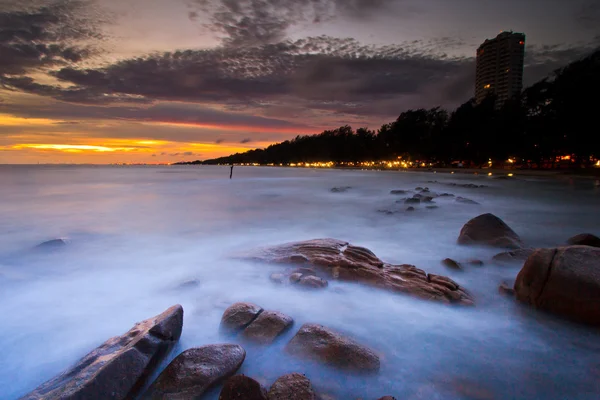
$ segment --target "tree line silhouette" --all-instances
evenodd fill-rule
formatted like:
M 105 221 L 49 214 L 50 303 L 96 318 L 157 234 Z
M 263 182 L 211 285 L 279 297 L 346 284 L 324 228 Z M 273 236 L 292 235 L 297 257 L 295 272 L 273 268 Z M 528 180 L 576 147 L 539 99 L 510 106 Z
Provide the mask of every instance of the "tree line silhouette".
M 383 125 L 376 131 L 361 127 L 355 131 L 349 125 L 315 135 L 300 136 L 265 148 L 196 163 L 211 164 L 240 163 L 281 164 L 331 161 L 337 163 L 401 159 L 409 161 L 423 160 L 436 165 L 447 165 L 461 161 L 465 167 L 486 165 L 490 159 L 502 162 L 510 159 L 512 163 L 526 167 L 554 167 L 559 160 L 567 160 L 572 167 L 590 167 L 600 155 L 600 134 L 598 126 L 600 107 L 600 49 L 587 57 L 572 63 L 533 85 L 500 106 L 492 95 L 478 105 L 472 98 L 452 112 L 440 108 L 408 110 L 400 114 L 396 121 Z

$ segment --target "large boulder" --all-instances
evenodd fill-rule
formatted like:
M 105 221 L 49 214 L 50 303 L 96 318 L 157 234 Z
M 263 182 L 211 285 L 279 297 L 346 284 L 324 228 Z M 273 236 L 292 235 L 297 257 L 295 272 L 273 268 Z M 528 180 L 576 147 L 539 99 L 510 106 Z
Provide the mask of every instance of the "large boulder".
M 312 387 L 310 380 L 303 375 L 298 373 L 292 373 L 281 377 L 276 380 L 271 387 L 268 393 L 268 400 L 316 400 L 317 396 Z
M 263 308 L 251 303 L 235 303 L 225 311 L 222 317 L 220 325 L 220 331 L 229 334 L 234 334 L 243 330 L 248 326 L 263 312 Z
M 179 339 L 182 331 L 183 319 L 183 307 L 176 305 L 157 316 L 136 324 L 132 329 L 123 335 L 110 339 L 80 360 L 70 369 L 40 386 L 32 392 L 21 398 L 28 400 L 97 400 L 110 399 L 114 400 L 135 398 L 164 358 Z
M 517 277 L 514 288 L 518 299 L 523 302 L 538 308 L 582 322 L 596 326 L 600 325 L 600 249 L 586 246 L 573 246 L 561 248 L 536 250 L 528 259 Z
M 286 351 L 291 354 L 300 357 L 322 362 L 328 365 L 342 369 L 357 372 L 378 372 L 380 368 L 380 360 L 377 354 L 368 348 L 323 326 L 315 324 L 304 324 L 286 347 Z
M 450 303 L 469 305 L 473 304 L 471 296 L 457 284 L 450 279 L 446 278 L 451 284 L 440 284 L 432 280 L 430 275 L 412 265 L 392 265 L 385 263 L 369 250 L 336 239 L 318 239 L 308 241 L 291 243 L 259 250 L 242 256 L 252 260 L 269 263 L 310 265 L 329 278 L 352 282 L 357 282 L 388 290 L 411 295 L 424 299 Z
M 474 218 L 465 224 L 462 229 L 458 238 L 458 244 L 465 245 L 483 245 L 502 248 L 515 249 L 521 249 L 524 245 L 520 238 L 504 221 L 492 214 L 487 213 Z
M 187 350 L 175 358 L 160 375 L 143 396 L 143 400 L 185 400 L 199 397 L 212 387 L 220 383 L 234 374 L 241 366 L 247 353 L 241 346 L 232 344 L 224 344 L 222 345 L 210 345 Z
M 253 342 L 261 344 L 270 344 L 279 336 L 286 331 L 292 326 L 293 322 L 292 318 L 282 313 L 273 311 L 263 311 L 242 333 L 243 337 Z
M 584 234 L 577 235 L 567 240 L 568 244 L 573 245 L 582 245 L 587 246 L 596 247 L 600 248 L 600 238 L 592 234 L 586 233 Z
M 225 383 L 219 395 L 219 400 L 267 400 L 267 393 L 260 383 L 253 379 L 244 375 L 237 375 L 228 379 Z

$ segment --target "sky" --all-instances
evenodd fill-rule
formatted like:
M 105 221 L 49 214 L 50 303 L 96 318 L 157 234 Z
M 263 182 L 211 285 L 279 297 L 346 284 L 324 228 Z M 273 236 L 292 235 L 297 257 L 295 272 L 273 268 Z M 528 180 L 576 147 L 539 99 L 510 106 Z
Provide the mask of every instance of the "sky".
M 131 0 L 0 0 L 0 163 L 169 163 L 218 157 L 345 125 L 374 129 L 395 119 L 404 110 L 440 106 L 452 109 L 472 98 L 474 89 L 475 51 L 479 44 L 506 29 L 527 34 L 524 80 L 526 86 L 543 78 L 556 69 L 592 52 L 600 46 L 600 2 L 593 0 Z

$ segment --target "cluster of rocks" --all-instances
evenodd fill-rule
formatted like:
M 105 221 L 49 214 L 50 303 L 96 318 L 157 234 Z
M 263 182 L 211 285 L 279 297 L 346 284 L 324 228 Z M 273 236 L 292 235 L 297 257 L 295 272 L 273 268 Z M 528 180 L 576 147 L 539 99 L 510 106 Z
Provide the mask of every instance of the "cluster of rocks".
M 502 283 L 499 288 L 500 293 L 515 297 L 520 301 L 536 308 L 580 322 L 600 327 L 600 238 L 588 233 L 575 236 L 567 240 L 567 246 L 562 247 L 537 249 L 527 248 L 520 237 L 501 219 L 491 214 L 483 214 L 469 221 L 461 230 L 457 243 L 463 245 L 482 245 L 510 249 L 493 257 L 494 261 L 506 263 L 525 261 L 512 288 L 506 283 Z M 461 265 L 447 258 L 443 263 L 454 269 L 459 269 Z
M 383 262 L 372 252 L 365 248 L 352 245 L 347 242 L 334 239 L 318 239 L 306 241 L 291 243 L 258 250 L 241 256 L 242 258 L 272 264 L 295 265 L 299 267 L 308 267 L 330 280 L 361 283 L 377 288 L 410 295 L 424 299 L 437 301 L 450 304 L 474 305 L 473 300 L 470 294 L 459 285 L 448 277 L 430 274 L 412 265 L 394 265 Z
M 446 183 L 442 183 L 438 181 L 428 181 L 428 183 L 435 184 L 442 184 L 454 187 L 469 188 L 473 189 L 484 188 L 489 187 L 485 185 L 481 185 L 470 183 L 463 184 L 452 182 Z
M 435 199 L 442 198 L 455 198 L 455 201 L 459 203 L 478 205 L 479 203 L 467 198 L 461 197 L 457 197 L 453 194 L 449 193 L 437 193 L 433 192 L 427 187 L 416 187 L 414 191 L 408 190 L 401 190 L 399 189 L 390 191 L 390 194 L 398 196 L 402 195 L 411 197 L 404 197 L 395 202 L 398 204 L 402 204 L 410 206 L 404 211 L 416 211 L 415 205 L 416 206 L 424 203 L 426 209 L 436 209 L 440 207 L 435 204 Z M 395 213 L 393 211 L 384 209 L 378 211 L 390 215 Z
M 238 344 L 214 344 L 189 349 L 176 356 L 153 382 L 149 382 L 160 364 L 180 338 L 183 326 L 183 307 L 176 305 L 157 316 L 139 323 L 124 335 L 112 338 L 84 357 L 71 368 L 55 378 L 43 384 L 22 398 L 27 400 L 124 399 L 138 398 L 146 400 L 183 400 L 200 398 L 210 389 L 222 384 L 219 400 L 315 400 L 319 398 L 308 379 L 303 374 L 293 373 L 279 377 L 267 391 L 258 381 L 243 375 L 235 375 L 246 359 L 246 350 Z M 289 355 L 318 362 L 353 373 L 377 373 L 380 368 L 380 357 L 370 349 L 339 333 L 320 325 L 304 324 L 284 349 Z M 224 334 L 240 334 L 245 339 L 264 345 L 268 344 L 293 324 L 292 318 L 278 312 L 268 311 L 249 303 L 237 303 L 228 308 L 223 315 L 220 328 Z

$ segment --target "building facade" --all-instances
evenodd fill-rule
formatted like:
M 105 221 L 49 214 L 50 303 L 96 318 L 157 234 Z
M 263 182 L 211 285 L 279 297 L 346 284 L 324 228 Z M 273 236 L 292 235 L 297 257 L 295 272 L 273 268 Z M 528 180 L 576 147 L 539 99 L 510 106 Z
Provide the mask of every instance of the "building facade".
M 497 105 L 501 105 L 508 99 L 521 92 L 523 85 L 523 74 L 525 43 L 525 34 L 510 32 L 501 32 L 496 38 L 486 40 L 477 50 L 476 77 L 475 96 L 477 103 L 482 102 L 488 95 L 493 94 L 497 96 Z

